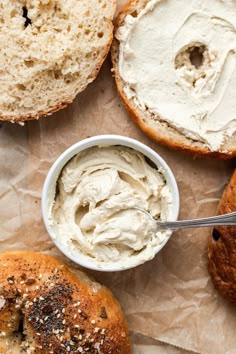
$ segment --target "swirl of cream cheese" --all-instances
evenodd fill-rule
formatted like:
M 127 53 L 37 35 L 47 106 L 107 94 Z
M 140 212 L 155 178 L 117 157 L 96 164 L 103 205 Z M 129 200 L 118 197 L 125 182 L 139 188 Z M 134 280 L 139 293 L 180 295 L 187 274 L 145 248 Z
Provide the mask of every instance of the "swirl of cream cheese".
M 164 220 L 168 217 L 172 202 L 171 192 L 162 173 L 153 167 L 147 162 L 142 154 L 127 147 L 115 146 L 100 147 L 96 146 L 83 151 L 76 155 L 63 169 L 57 183 L 57 193 L 51 207 L 51 224 L 56 232 L 56 237 L 74 254 L 78 250 L 96 262 L 126 264 L 133 264 L 136 258 L 143 262 L 154 257 L 154 247 L 162 243 L 170 233 L 163 231 L 156 232 L 155 226 L 149 217 L 138 208 L 148 210 L 154 217 Z
M 124 93 L 136 103 L 141 108 L 146 107 L 152 113 L 191 139 L 201 142 L 212 151 L 220 150 L 226 140 L 236 132 L 236 8 L 236 2 L 229 0 L 194 0 L 190 1 L 174 0 L 151 0 L 137 17 L 126 16 L 123 25 L 116 31 L 116 37 L 120 42 L 119 59 L 118 66 L 120 75 L 125 82 Z M 202 56 L 202 62 L 196 65 L 191 57 L 194 49 L 200 51 L 199 55 Z

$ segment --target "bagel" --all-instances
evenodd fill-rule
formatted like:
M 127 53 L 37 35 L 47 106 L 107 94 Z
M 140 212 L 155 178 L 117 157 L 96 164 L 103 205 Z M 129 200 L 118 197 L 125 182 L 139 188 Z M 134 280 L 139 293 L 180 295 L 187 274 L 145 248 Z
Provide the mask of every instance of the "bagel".
M 236 226 L 220 226 L 213 229 L 210 237 L 208 247 L 208 258 L 209 270 L 214 284 L 219 293 L 223 298 L 236 305 Z M 224 192 L 218 207 L 218 214 L 230 213 L 236 211 L 236 168 Z
M 235 119 L 236 103 L 235 99 L 236 91 L 234 83 L 236 79 L 236 70 L 234 64 L 236 55 L 235 47 L 236 33 L 234 29 L 236 25 L 236 3 L 218 0 L 204 1 L 193 0 L 188 2 L 171 0 L 131 0 L 124 7 L 119 14 L 115 22 L 115 33 L 112 46 L 111 55 L 115 79 L 118 91 L 125 106 L 133 119 L 146 134 L 156 141 L 174 149 L 188 152 L 195 156 L 220 158 L 227 159 L 236 156 L 236 123 Z
M 22 122 L 26 120 L 36 119 L 42 116 L 50 114 L 64 107 L 73 101 L 76 95 L 95 79 L 100 68 L 109 50 L 113 35 L 113 26 L 112 21 L 115 9 L 115 0 L 66 0 L 6 0 L 0 3 L 0 39 L 1 43 L 0 54 L 0 119 L 15 122 Z
M 76 273 L 59 260 L 50 256 L 38 253 L 22 251 L 1 253 L 0 258 L 0 353 L 34 353 L 39 354 L 52 353 L 56 354 L 65 353 L 114 354 L 112 353 L 127 354 L 131 353 L 129 336 L 125 319 L 120 307 L 109 290 L 99 284 L 92 281 L 83 274 Z

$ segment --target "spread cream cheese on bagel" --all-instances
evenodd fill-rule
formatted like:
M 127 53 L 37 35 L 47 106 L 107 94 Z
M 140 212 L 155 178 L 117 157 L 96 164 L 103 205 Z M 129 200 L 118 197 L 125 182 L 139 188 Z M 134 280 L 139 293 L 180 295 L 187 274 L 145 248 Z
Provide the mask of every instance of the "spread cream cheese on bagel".
M 116 32 L 116 37 L 119 41 L 119 59 L 118 63 L 119 73 L 124 82 L 123 92 L 129 98 L 133 99 L 138 107 L 151 113 L 153 122 L 158 118 L 194 141 L 202 142 L 210 151 L 220 151 L 225 141 L 236 132 L 236 39 L 236 2 L 223 0 L 195 0 L 191 1 L 161 0 L 151 0 L 140 12 L 132 15 L 128 14 Z
M 155 253 L 155 247 L 166 241 L 170 231 L 156 231 L 155 222 L 142 210 L 147 210 L 154 217 L 165 220 L 169 215 L 173 197 L 162 173 L 150 165 L 141 153 L 127 147 L 115 146 L 97 146 L 85 150 L 76 155 L 63 169 L 57 183 L 57 194 L 51 204 L 50 222 L 55 231 L 56 239 L 74 254 L 80 251 L 97 264 L 105 264 L 114 263 L 129 266 L 144 262 L 154 257 Z

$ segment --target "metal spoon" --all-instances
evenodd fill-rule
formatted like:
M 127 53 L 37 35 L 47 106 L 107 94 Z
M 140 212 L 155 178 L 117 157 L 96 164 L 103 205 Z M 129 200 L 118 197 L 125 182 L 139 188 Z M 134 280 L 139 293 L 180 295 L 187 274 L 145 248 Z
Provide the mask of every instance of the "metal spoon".
M 229 213 L 211 217 L 195 219 L 190 220 L 164 221 L 158 221 L 153 218 L 150 213 L 142 209 L 138 209 L 140 210 L 149 216 L 149 217 L 156 225 L 157 229 L 164 230 L 173 230 L 189 228 L 205 227 L 216 226 L 225 226 L 229 225 L 232 226 L 236 226 L 236 212 Z

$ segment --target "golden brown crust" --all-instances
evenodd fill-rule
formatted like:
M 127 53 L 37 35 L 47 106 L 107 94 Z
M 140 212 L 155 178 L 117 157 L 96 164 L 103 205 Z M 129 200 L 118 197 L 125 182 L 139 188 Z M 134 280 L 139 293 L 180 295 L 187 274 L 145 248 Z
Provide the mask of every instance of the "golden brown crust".
M 105 354 L 110 354 L 114 353 L 127 354 L 131 353 L 129 336 L 126 322 L 119 305 L 108 289 L 94 282 L 90 281 L 84 276 L 78 277 L 62 262 L 52 257 L 40 253 L 16 251 L 0 254 L 0 349 L 12 354 L 9 343 L 16 341 L 19 352 L 21 345 L 22 352 L 30 347 L 36 348 L 30 352 L 39 354 L 52 353 L 84 353 L 97 354 L 101 352 Z
M 119 74 L 118 64 L 119 54 L 119 41 L 114 37 L 111 49 L 111 55 L 114 71 L 114 75 L 118 91 L 124 105 L 131 117 L 144 132 L 152 139 L 175 150 L 184 151 L 196 157 L 227 159 L 232 158 L 236 156 L 236 147 L 233 148 L 229 146 L 226 151 L 211 151 L 202 144 L 185 137 L 176 130 L 168 125 L 166 122 L 162 122 L 157 116 L 152 126 L 147 120 L 143 111 L 139 109 L 131 99 L 128 99 L 123 90 L 125 84 Z M 115 31 L 121 26 L 125 18 L 128 14 L 136 17 L 139 12 L 144 8 L 149 1 L 147 0 L 130 0 L 123 8 L 118 15 L 115 21 Z M 233 136 L 232 141 L 236 139 L 236 135 Z
M 236 304 L 236 226 L 222 226 L 220 227 L 215 227 L 212 231 L 209 241 L 208 248 L 208 258 L 209 270 L 216 288 L 219 292 L 221 296 L 232 303 Z M 236 211 L 236 168 L 224 192 L 218 208 L 218 214 L 228 213 Z

